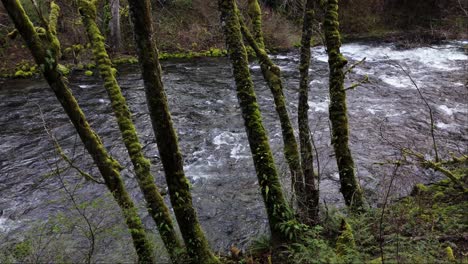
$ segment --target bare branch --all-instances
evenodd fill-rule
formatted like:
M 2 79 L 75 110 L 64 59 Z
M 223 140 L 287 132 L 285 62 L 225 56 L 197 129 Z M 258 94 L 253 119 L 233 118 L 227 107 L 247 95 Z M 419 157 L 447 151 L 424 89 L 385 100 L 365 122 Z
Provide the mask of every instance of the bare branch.
M 350 66 L 347 70 L 344 71 L 344 75 L 348 74 L 349 73 L 356 67 L 359 65 L 364 63 L 366 59 L 366 57 L 364 57 L 364 58 Z
M 424 102 L 427 108 L 428 108 L 430 119 L 430 130 L 433 143 L 433 147 L 435 154 L 435 161 L 438 162 L 440 161 L 438 152 L 438 148 L 436 143 L 435 134 L 435 127 L 434 122 L 435 124 L 432 108 L 421 91 L 415 80 L 412 77 L 408 71 L 400 64 L 396 62 L 394 62 L 394 66 L 395 65 L 402 70 L 405 75 L 409 78 L 413 85 L 416 89 L 420 97 Z
M 353 90 L 358 87 L 362 85 L 363 84 L 368 83 L 370 82 L 368 76 L 366 75 L 363 79 L 358 82 L 353 84 L 350 86 L 344 89 L 346 90 L 344 91 Z
M 44 129 L 49 137 L 53 142 L 56 150 L 63 160 L 67 162 L 69 166 L 75 170 L 82 176 L 87 180 L 89 180 L 99 184 L 103 184 L 105 183 L 95 178 L 89 174 L 85 172 L 75 165 L 71 159 L 66 155 L 59 143 L 55 137 L 50 131 L 48 128 L 45 120 L 43 114 L 41 107 L 37 105 L 38 106 Z

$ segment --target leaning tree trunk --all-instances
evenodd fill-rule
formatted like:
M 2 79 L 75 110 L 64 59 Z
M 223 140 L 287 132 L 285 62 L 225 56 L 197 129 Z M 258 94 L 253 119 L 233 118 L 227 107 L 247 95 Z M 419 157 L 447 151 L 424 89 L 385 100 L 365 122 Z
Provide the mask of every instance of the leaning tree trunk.
M 262 18 L 260 6 L 257 0 L 249 0 L 249 4 L 248 13 L 251 19 L 253 28 L 253 38 L 245 36 L 248 31 L 246 27 L 242 27 L 244 36 L 249 44 L 254 50 L 258 58 L 263 76 L 269 87 L 274 99 L 277 113 L 279 117 L 282 130 L 282 135 L 284 147 L 284 154 L 291 173 L 291 184 L 292 190 L 296 193 L 301 193 L 301 189 L 303 185 L 303 174 L 301 168 L 300 157 L 298 145 L 295 137 L 293 128 L 289 117 L 285 98 L 283 92 L 283 83 L 280 74 L 280 68 L 271 61 L 264 49 L 264 45 L 262 29 Z M 298 210 L 303 211 L 302 206 L 300 206 Z M 242 25 L 243 23 L 240 17 L 241 23 Z M 298 204 L 303 205 L 303 203 Z
M 307 0 L 305 5 L 301 43 L 300 56 L 300 67 L 299 65 L 300 75 L 299 100 L 298 105 L 298 120 L 302 168 L 305 182 L 305 186 L 302 198 L 298 201 L 305 203 L 305 218 L 307 223 L 312 225 L 318 223 L 319 219 L 319 193 L 318 178 L 314 171 L 314 162 L 312 141 L 309 124 L 308 109 L 309 71 L 311 55 L 310 44 L 311 40 L 314 14 L 314 4 L 316 0 Z
M 57 37 L 47 30 L 50 37 L 42 37 L 37 34 L 33 25 L 18 0 L 2 0 L 3 4 L 14 23 L 17 29 L 22 36 L 31 52 L 36 62 L 40 67 L 45 78 L 73 124 L 81 139 L 85 147 L 93 159 L 105 181 L 107 187 L 120 207 L 129 230 L 140 262 L 145 263 L 154 263 L 153 250 L 147 236 L 143 225 L 132 200 L 125 189 L 124 184 L 120 176 L 121 165 L 108 154 L 97 134 L 91 128 L 72 93 L 68 87 L 65 79 L 57 69 L 57 61 L 59 52 L 56 48 L 58 43 Z
M 193 263 L 219 263 L 219 260 L 212 253 L 198 220 L 196 212 L 192 204 L 192 198 L 189 183 L 184 172 L 182 155 L 179 149 L 178 142 L 176 134 L 168 107 L 167 99 L 161 78 L 161 67 L 158 58 L 158 51 L 154 41 L 155 33 L 152 24 L 150 2 L 149 0 L 128 0 L 135 33 L 135 42 L 143 76 L 148 107 L 161 159 L 164 169 L 169 191 L 171 203 L 185 243 L 188 253 L 191 258 Z
M 122 45 L 121 36 L 120 14 L 120 0 L 110 0 L 110 6 L 111 18 L 109 22 L 110 39 L 110 43 L 112 50 L 117 51 L 119 51 Z
M 330 95 L 329 116 L 332 126 L 332 137 L 331 141 L 334 148 L 336 158 L 339 172 L 341 188 L 340 189 L 344 198 L 346 205 L 355 211 L 360 211 L 364 205 L 364 200 L 363 195 L 355 175 L 355 167 L 349 146 L 349 133 L 346 100 L 346 92 L 344 88 L 344 73 L 343 69 L 347 62 L 340 51 L 341 42 L 339 30 L 338 7 L 338 0 L 328 0 L 325 17 L 324 30 L 327 49 L 330 74 L 329 79 L 329 91 Z
M 182 247 L 176 234 L 169 210 L 164 201 L 154 181 L 154 177 L 151 173 L 149 160 L 144 157 L 139 139 L 131 117 L 131 113 L 115 77 L 115 69 L 111 66 L 111 61 L 105 48 L 104 39 L 96 23 L 96 8 L 94 3 L 88 0 L 80 0 L 79 5 L 79 10 L 83 20 L 92 47 L 94 58 L 105 83 L 104 85 L 111 100 L 111 104 L 116 117 L 123 140 L 131 159 L 139 186 L 147 203 L 148 212 L 155 222 L 163 241 L 170 256 L 174 263 L 178 260 L 177 254 Z
M 237 95 L 243 118 L 261 192 L 267 212 L 273 243 L 278 243 L 287 242 L 289 239 L 283 228 L 284 224 L 294 222 L 294 217 L 284 198 L 273 157 L 270 148 L 266 131 L 263 125 L 261 116 L 248 66 L 247 54 L 242 38 L 238 11 L 234 0 L 219 0 L 219 9 L 221 13 L 221 20 L 224 30 L 228 52 L 233 68 L 237 91 Z

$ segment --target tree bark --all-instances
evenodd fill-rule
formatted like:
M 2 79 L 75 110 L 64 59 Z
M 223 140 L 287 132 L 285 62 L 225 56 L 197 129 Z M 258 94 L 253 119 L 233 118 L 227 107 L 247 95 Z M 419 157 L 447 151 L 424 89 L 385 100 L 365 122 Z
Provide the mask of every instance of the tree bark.
M 158 56 L 158 51 L 154 42 L 155 33 L 152 24 L 150 2 L 149 0 L 128 0 L 135 34 L 135 42 L 143 77 L 148 107 L 155 136 L 164 169 L 169 191 L 171 201 L 177 221 L 179 225 L 189 256 L 193 263 L 219 263 L 219 260 L 212 253 L 198 220 L 196 212 L 192 204 L 192 198 L 189 183 L 184 172 L 182 155 L 179 149 L 178 142 L 169 109 L 165 92 L 161 78 L 162 74 Z
M 118 51 L 120 50 L 122 45 L 121 36 L 120 14 L 120 0 L 110 0 L 110 4 L 111 18 L 109 22 L 110 37 L 110 41 L 111 47 L 113 51 Z
M 249 70 L 246 50 L 242 41 L 241 28 L 238 11 L 234 0 L 219 0 L 218 2 L 221 15 L 221 24 L 223 25 L 228 52 L 232 65 L 237 91 L 237 95 L 241 110 L 254 163 L 263 200 L 267 211 L 273 243 L 283 243 L 289 240 L 281 225 L 295 220 L 293 215 L 284 198 L 273 157 L 270 148 L 266 131 L 263 125 L 261 116 Z
M 108 154 L 97 134 L 93 131 L 86 119 L 71 91 L 67 85 L 65 79 L 57 69 L 57 54 L 56 45 L 52 44 L 51 41 L 40 37 L 37 33 L 33 25 L 18 0 L 1 0 L 19 32 L 22 36 L 31 52 L 36 62 L 39 66 L 46 80 L 54 92 L 57 98 L 73 124 L 88 152 L 92 157 L 100 172 L 103 177 L 107 187 L 120 207 L 133 240 L 134 246 L 138 255 L 139 262 L 144 263 L 154 263 L 154 259 L 153 250 L 148 239 L 143 225 L 132 200 L 125 189 L 124 184 L 120 176 L 121 165 Z
M 118 123 L 121 134 L 134 168 L 137 181 L 147 203 L 147 208 L 149 213 L 155 222 L 162 239 L 173 262 L 176 263 L 180 250 L 182 246 L 175 231 L 170 212 L 163 199 L 154 181 L 154 177 L 151 173 L 149 160 L 144 157 L 139 139 L 131 117 L 131 113 L 115 77 L 115 70 L 112 66 L 111 61 L 105 48 L 104 39 L 96 23 L 96 8 L 94 3 L 88 0 L 81 0 L 79 3 L 79 8 L 92 48 L 95 61 L 99 69 L 101 76 L 105 83 L 104 85 L 111 100 L 111 104 Z
M 347 62 L 340 51 L 341 42 L 339 30 L 338 7 L 338 0 L 328 0 L 326 10 L 324 28 L 328 57 L 330 75 L 329 78 L 329 91 L 330 95 L 329 116 L 332 126 L 332 137 L 331 142 L 334 148 L 337 163 L 339 172 L 341 186 L 340 190 L 344 198 L 346 205 L 350 207 L 353 211 L 359 211 L 363 209 L 364 201 L 362 191 L 357 181 L 355 174 L 355 164 L 349 146 L 349 133 L 347 112 L 346 99 L 346 92 L 344 88 L 344 73 L 343 69 Z
M 299 65 L 300 75 L 299 100 L 298 105 L 298 118 L 301 158 L 301 163 L 304 176 L 305 184 L 304 190 L 301 194 L 303 199 L 298 201 L 304 203 L 305 205 L 303 209 L 306 223 L 311 225 L 319 223 L 319 193 L 318 178 L 314 171 L 314 161 L 312 141 L 310 132 L 308 112 L 309 108 L 308 103 L 309 79 L 309 71 L 311 55 L 310 45 L 312 34 L 312 30 L 314 14 L 315 0 L 307 0 L 305 5 L 301 43 L 300 56 L 300 67 Z
M 251 19 L 253 27 L 253 37 L 246 36 L 249 34 L 248 30 L 243 24 L 241 17 L 239 17 L 243 34 L 249 44 L 254 50 L 259 60 L 259 62 L 263 76 L 268 85 L 273 96 L 276 109 L 280 122 L 282 130 L 282 135 L 284 147 L 284 154 L 291 173 L 291 189 L 296 193 L 300 193 L 301 187 L 304 183 L 303 174 L 301 168 L 299 149 L 291 122 L 289 116 L 283 91 L 283 83 L 281 77 L 280 68 L 272 62 L 265 51 L 262 30 L 262 18 L 260 6 L 257 0 L 249 0 L 249 6 L 248 13 Z

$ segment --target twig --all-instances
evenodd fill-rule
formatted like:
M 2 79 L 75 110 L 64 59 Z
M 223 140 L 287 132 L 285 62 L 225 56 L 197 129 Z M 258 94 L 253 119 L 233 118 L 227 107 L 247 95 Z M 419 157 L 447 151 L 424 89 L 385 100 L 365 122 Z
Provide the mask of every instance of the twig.
M 388 203 L 388 200 L 395 177 L 396 179 L 397 172 L 401 165 L 401 161 L 402 157 L 400 157 L 400 158 L 395 164 L 395 165 L 390 181 L 389 186 L 385 195 L 384 199 L 384 203 L 382 209 L 382 211 L 379 222 L 379 243 L 381 262 L 383 264 L 385 264 L 384 255 L 384 250 L 383 246 L 384 242 L 383 229 L 383 224 L 385 213 L 386 208 Z
M 362 80 L 358 82 L 353 84 L 350 86 L 344 89 L 346 90 L 344 91 L 353 90 L 358 87 L 365 83 L 369 83 L 369 79 L 367 75 L 362 79 Z
M 433 143 L 433 147 L 435 154 L 435 162 L 439 162 L 440 158 L 439 160 L 438 148 L 436 143 L 435 134 L 435 129 L 433 112 L 432 108 L 422 93 L 419 87 L 415 81 L 409 73 L 403 66 L 396 62 L 394 64 L 402 70 L 404 74 L 408 77 L 416 89 L 420 97 L 424 102 L 426 106 L 428 109 L 430 117 L 430 130 Z
M 344 75 L 348 74 L 349 73 L 357 66 L 364 63 L 366 59 L 366 57 L 364 57 L 364 58 L 350 66 L 347 70 L 344 71 Z
M 56 150 L 58 154 L 62 157 L 63 160 L 67 162 L 70 167 L 74 169 L 82 176 L 87 180 L 89 180 L 99 184 L 103 184 L 105 183 L 95 178 L 89 174 L 85 172 L 75 165 L 74 164 L 72 160 L 66 155 L 55 137 L 50 131 L 48 128 L 44 118 L 42 110 L 40 106 L 36 104 L 38 106 L 44 129 L 49 137 L 53 142 Z
M 466 14 L 464 15 L 468 17 L 468 12 L 463 6 L 460 0 L 458 0 L 458 5 L 459 3 L 460 9 Z
M 429 168 L 442 173 L 443 174 L 453 182 L 457 188 L 465 192 L 467 190 L 466 189 L 463 183 L 449 170 L 440 165 L 444 163 L 430 161 L 425 159 L 424 155 L 420 153 L 418 153 L 408 149 L 403 149 L 403 152 L 416 158 L 419 162 L 424 168 Z

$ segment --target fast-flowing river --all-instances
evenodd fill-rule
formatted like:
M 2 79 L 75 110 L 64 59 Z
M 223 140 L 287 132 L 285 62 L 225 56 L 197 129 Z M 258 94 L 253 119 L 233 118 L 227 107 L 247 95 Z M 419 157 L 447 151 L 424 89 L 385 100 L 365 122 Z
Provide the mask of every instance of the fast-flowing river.
M 400 50 L 389 44 L 347 44 L 341 49 L 352 65 L 366 56 L 365 61 L 348 74 L 346 82 L 348 86 L 368 76 L 370 82 L 347 92 L 351 137 L 351 149 L 356 161 L 358 176 L 371 204 L 377 203 L 393 166 L 382 164 L 399 158 L 400 148 L 407 147 L 426 153 L 427 158 L 431 158 L 432 152 L 428 110 L 416 88 L 416 84 L 434 112 L 436 137 L 442 157 L 447 157 L 449 152 L 467 154 L 468 124 L 467 56 L 462 47 L 467 42 L 454 42 L 444 45 Z M 163 62 L 164 81 L 174 122 L 178 132 L 187 175 L 193 183 L 193 200 L 203 226 L 213 246 L 219 250 L 225 250 L 232 244 L 243 246 L 254 237 L 267 231 L 267 221 L 256 182 L 256 177 L 237 100 L 230 64 L 227 58 L 202 58 L 189 60 L 172 60 Z M 60 179 L 64 179 L 70 189 L 80 183 L 75 192 L 79 200 L 89 200 L 104 196 L 106 192 L 104 186 L 86 182 L 73 170 L 66 170 L 58 176 L 53 172 L 67 166 L 56 153 L 46 127 L 78 167 L 99 177 L 75 132 L 51 90 L 43 80 L 34 79 L 22 80 L 0 80 L 0 238 L 12 239 L 18 237 L 35 223 L 40 223 L 63 211 L 70 211 L 70 201 L 64 193 Z M 327 57 L 322 47 L 313 48 L 310 89 L 310 124 L 318 153 L 321 179 L 321 195 L 326 204 L 340 206 L 342 201 L 339 191 L 337 170 L 329 140 L 328 105 L 328 70 Z M 141 197 L 105 91 L 99 77 L 85 77 L 81 71 L 69 76 L 69 83 L 92 126 L 102 138 L 107 148 L 126 168 L 122 173 L 128 187 L 142 206 Z M 164 178 L 146 105 L 142 79 L 137 66 L 126 66 L 119 69 L 119 81 L 130 106 L 146 154 L 151 159 L 158 184 L 164 189 Z M 262 78 L 258 64 L 252 63 L 251 68 L 262 113 L 279 170 L 282 172 L 284 185 L 288 190 L 287 170 L 282 153 L 281 131 L 271 95 Z M 298 53 L 288 53 L 271 57 L 281 68 L 285 83 L 285 92 L 291 118 L 296 124 L 298 93 Z M 437 174 L 413 168 L 400 175 L 395 184 L 396 195 L 408 194 L 415 182 L 429 182 L 437 178 Z M 151 227 L 150 217 L 144 216 L 145 223 Z M 404 73 L 397 64 L 401 65 L 409 74 Z

